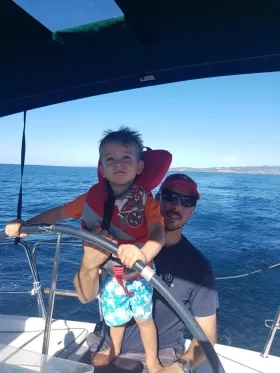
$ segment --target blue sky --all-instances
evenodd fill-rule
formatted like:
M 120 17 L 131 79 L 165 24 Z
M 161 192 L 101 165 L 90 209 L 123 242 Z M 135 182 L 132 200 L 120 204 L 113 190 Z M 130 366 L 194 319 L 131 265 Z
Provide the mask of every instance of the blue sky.
M 164 148 L 173 153 L 173 167 L 187 166 L 192 167 L 270 165 L 280 165 L 280 73 L 269 73 L 206 79 L 171 84 L 111 94 L 55 105 L 27 112 L 27 126 L 26 137 L 27 145 L 26 164 L 39 164 L 81 166 L 95 166 L 98 158 L 98 142 L 104 130 L 109 128 L 116 129 L 121 125 L 127 125 L 140 131 L 143 135 L 145 145 L 155 148 Z M 120 11 L 108 0 L 83 1 L 71 0 L 55 2 L 54 1 L 16 0 L 21 5 L 48 27 L 53 30 L 119 15 Z M 23 113 L 0 119 L 2 137 L 0 157 L 0 163 L 20 163 L 20 153 Z M 56 7 L 56 18 L 48 16 L 48 7 Z M 67 2 L 69 6 L 67 17 L 62 17 Z M 99 13 L 94 12 L 96 3 L 100 7 Z

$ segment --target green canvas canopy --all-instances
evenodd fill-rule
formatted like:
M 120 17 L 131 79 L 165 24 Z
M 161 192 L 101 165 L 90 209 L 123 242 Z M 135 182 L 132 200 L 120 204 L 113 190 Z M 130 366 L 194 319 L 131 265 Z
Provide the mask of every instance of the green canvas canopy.
M 40 107 L 86 97 L 113 92 L 193 79 L 252 73 L 280 71 L 280 1 L 240 0 L 231 1 L 219 0 L 115 0 L 123 15 L 119 17 L 63 30 L 50 30 L 11 0 L 0 0 L 0 7 L 0 62 L 0 80 L 1 84 L 0 101 L 0 117 Z

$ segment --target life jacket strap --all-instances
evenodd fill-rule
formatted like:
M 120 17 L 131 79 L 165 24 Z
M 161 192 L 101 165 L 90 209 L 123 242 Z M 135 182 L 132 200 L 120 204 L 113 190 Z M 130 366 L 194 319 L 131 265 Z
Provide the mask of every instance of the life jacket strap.
M 115 277 L 117 281 L 123 289 L 126 295 L 131 296 L 135 295 L 134 294 L 134 292 L 130 292 L 127 290 L 123 280 L 124 271 L 125 267 L 123 266 L 114 266 L 113 269 L 114 273 L 114 277 Z

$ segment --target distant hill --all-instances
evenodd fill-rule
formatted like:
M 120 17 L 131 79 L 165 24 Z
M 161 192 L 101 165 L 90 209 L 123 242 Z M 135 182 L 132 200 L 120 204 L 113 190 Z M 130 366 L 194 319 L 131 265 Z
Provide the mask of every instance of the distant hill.
M 176 167 L 169 169 L 172 171 L 176 171 L 197 172 L 209 172 L 228 173 L 232 173 L 253 174 L 269 174 L 280 175 L 280 166 L 267 166 L 263 165 L 265 166 L 249 166 L 227 167 L 220 167 L 202 168 L 180 167 Z

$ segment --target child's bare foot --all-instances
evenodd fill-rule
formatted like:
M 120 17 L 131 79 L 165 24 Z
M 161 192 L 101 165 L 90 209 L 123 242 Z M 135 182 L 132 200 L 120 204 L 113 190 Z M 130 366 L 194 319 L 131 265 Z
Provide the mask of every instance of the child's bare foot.
M 158 371 L 163 367 L 160 363 L 158 359 L 155 361 L 151 362 L 147 362 L 147 366 L 149 373 L 156 373 Z
M 102 351 L 100 351 L 93 355 L 91 363 L 92 363 L 92 366 L 96 367 L 108 365 L 113 359 L 117 357 L 115 354 L 111 353 L 110 347 L 109 349 Z

